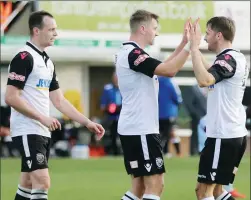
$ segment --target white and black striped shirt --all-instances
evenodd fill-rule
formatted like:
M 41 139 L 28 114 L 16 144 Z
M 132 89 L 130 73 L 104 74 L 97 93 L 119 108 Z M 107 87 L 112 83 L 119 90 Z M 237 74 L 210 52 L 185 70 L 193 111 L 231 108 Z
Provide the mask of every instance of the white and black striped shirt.
M 17 53 L 10 63 L 9 68 L 9 72 L 7 85 L 11 85 L 16 87 L 22 90 L 21 97 L 32 107 L 38 111 L 45 116 L 49 116 L 49 107 L 50 103 L 49 92 L 58 89 L 59 85 L 57 80 L 53 62 L 51 61 L 49 57 L 45 52 L 41 52 L 37 47 L 29 42 L 27 42 L 25 46 Z M 13 108 L 11 109 L 10 128 L 12 137 L 22 135 L 35 134 L 44 136 L 49 137 L 51 136 L 48 128 L 43 125 L 39 122 L 30 118 L 29 118 L 18 112 Z
M 245 127 L 246 119 L 246 115 L 244 107 L 242 103 L 244 92 L 249 71 L 245 57 L 241 52 L 231 49 L 225 49 L 218 55 L 212 67 L 208 71 L 215 77 L 216 83 L 213 85 L 208 87 L 209 89 L 207 103 L 206 130 L 207 137 L 216 138 L 235 138 L 242 137 L 247 135 L 247 131 Z

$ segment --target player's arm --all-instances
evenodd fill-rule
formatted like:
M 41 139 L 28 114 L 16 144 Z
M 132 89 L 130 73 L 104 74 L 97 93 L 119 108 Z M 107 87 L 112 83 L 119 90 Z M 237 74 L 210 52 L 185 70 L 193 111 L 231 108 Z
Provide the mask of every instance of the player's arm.
M 64 96 L 60 88 L 59 87 L 59 83 L 58 83 L 55 70 L 54 69 L 53 77 L 50 85 L 49 92 L 50 90 L 49 96 L 51 101 L 55 107 L 58 110 L 69 118 L 87 127 L 90 131 L 95 133 L 98 137 L 98 139 L 101 139 L 103 136 L 105 131 L 101 125 L 93 122 L 86 117 L 75 108 Z
M 223 79 L 230 78 L 235 74 L 236 68 L 236 62 L 234 58 L 230 55 L 229 54 L 221 55 L 218 57 L 212 67 L 209 68 L 209 70 L 206 70 L 201 59 L 200 51 L 197 49 L 192 49 L 191 52 L 193 67 L 195 75 L 196 78 L 200 87 L 206 87 L 217 83 L 223 80 Z
M 58 110 L 69 118 L 87 127 L 90 131 L 95 133 L 96 135 L 97 133 L 98 140 L 102 138 L 104 134 L 105 131 L 103 127 L 99 124 L 93 122 L 86 117 L 75 108 L 64 96 L 60 88 L 54 89 L 56 90 L 51 89 L 49 96 L 50 96 L 50 99 L 53 104 Z
M 87 118 L 76 109 L 64 96 L 59 86 L 58 79 L 57 81 L 56 71 L 54 70 L 52 79 L 49 90 L 50 91 L 49 96 L 51 101 L 55 107 L 57 109 L 62 113 L 71 119 L 78 122 L 83 125 L 85 126 L 91 121 Z
M 62 113 L 71 119 L 85 126 L 91 121 L 87 118 L 74 107 L 64 96 L 60 88 L 58 88 L 54 90 L 51 90 L 49 95 L 51 101 L 55 107 L 57 109 Z
M 162 62 L 149 56 L 146 52 L 139 48 L 135 48 L 129 53 L 128 57 L 129 65 L 131 69 L 137 72 L 140 72 L 152 78 L 154 74 L 162 76 L 173 77 L 182 67 L 187 59 L 189 55 L 188 51 L 183 49 L 178 55 L 171 60 L 170 61 Z
M 206 69 L 207 70 L 211 67 L 210 63 L 209 65 L 207 61 L 201 52 L 200 51 L 201 58 L 203 65 Z
M 6 104 L 7 104 L 22 114 L 28 117 L 39 121 L 41 119 L 42 115 L 22 98 L 21 99 L 21 94 L 27 80 L 32 70 L 33 66 L 33 57 L 27 52 L 21 52 L 15 56 L 11 62 L 10 65 L 6 90 L 5 99 Z
M 178 55 L 183 49 L 186 45 L 188 43 L 186 41 L 182 40 L 180 44 L 179 44 L 175 50 L 164 62 L 169 62 L 170 61 Z

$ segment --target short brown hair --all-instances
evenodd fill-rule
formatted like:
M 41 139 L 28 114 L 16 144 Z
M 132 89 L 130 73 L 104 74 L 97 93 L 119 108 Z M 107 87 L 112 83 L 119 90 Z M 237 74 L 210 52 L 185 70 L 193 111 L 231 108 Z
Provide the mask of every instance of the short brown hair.
M 234 38 L 235 34 L 235 30 L 236 30 L 235 26 L 235 22 L 231 19 L 223 16 L 218 16 L 220 17 L 214 17 L 210 19 L 207 23 L 207 27 L 209 24 L 212 30 L 217 32 L 221 32 L 225 40 L 232 42 Z
M 48 12 L 41 10 L 43 11 L 36 11 L 32 13 L 31 14 L 29 17 L 29 26 L 30 34 L 33 35 L 33 28 L 36 27 L 40 29 L 42 29 L 44 24 L 43 23 L 43 18 L 46 16 L 53 18 L 53 15 Z
M 140 24 L 143 22 L 149 22 L 153 19 L 155 19 L 158 23 L 158 20 L 159 16 L 155 14 L 145 10 L 138 10 L 136 11 L 131 15 L 130 20 L 130 26 L 131 32 L 135 32 Z

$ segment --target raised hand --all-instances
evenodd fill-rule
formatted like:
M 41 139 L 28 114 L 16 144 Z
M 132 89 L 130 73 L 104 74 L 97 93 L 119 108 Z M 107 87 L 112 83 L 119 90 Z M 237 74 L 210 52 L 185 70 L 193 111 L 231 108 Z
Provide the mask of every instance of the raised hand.
M 194 49 L 199 49 L 199 47 L 201 40 L 202 37 L 201 30 L 199 23 L 199 18 L 193 23 L 192 27 L 190 24 L 190 38 L 191 46 L 191 50 Z
M 182 42 L 187 43 L 189 40 L 190 42 L 190 30 L 192 26 L 191 18 L 187 19 L 187 20 L 184 25 L 183 35 Z

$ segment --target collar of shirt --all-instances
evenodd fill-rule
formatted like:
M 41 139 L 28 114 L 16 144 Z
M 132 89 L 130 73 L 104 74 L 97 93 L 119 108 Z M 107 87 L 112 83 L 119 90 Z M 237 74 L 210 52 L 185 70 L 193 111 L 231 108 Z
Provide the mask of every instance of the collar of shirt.
M 47 58 L 48 60 L 49 58 L 49 57 L 45 51 L 41 52 L 43 51 L 39 50 L 39 48 L 34 44 L 30 41 L 27 41 L 26 44 L 27 45 L 30 47 L 43 57 Z
M 218 57 L 223 54 L 227 53 L 229 51 L 235 51 L 239 52 L 241 51 L 230 48 L 226 48 L 222 50 L 216 57 Z
M 130 44 L 134 46 L 135 47 L 141 48 L 139 44 L 138 44 L 134 41 L 126 41 L 128 42 L 124 42 L 123 45 L 127 45 Z

